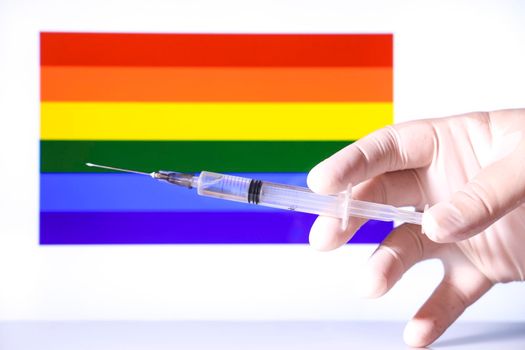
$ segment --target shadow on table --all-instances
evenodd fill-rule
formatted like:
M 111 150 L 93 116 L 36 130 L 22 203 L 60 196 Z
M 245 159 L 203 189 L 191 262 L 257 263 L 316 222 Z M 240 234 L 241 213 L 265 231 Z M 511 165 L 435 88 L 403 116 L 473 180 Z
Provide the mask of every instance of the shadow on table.
M 487 332 L 479 333 L 438 341 L 432 345 L 432 349 L 435 348 L 437 349 L 451 346 L 470 345 L 478 343 L 487 343 L 513 339 L 513 340 L 522 339 L 525 341 L 525 323 L 507 324 L 503 324 L 499 325 L 495 323 L 494 328 Z

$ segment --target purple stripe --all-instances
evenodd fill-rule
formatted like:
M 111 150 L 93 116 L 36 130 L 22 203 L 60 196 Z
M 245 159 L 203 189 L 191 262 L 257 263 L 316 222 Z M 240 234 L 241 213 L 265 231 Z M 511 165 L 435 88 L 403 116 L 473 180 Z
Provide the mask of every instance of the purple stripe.
M 309 230 L 315 219 L 315 215 L 287 212 L 263 212 L 259 213 L 247 212 L 227 213 L 207 212 L 87 212 L 41 212 L 40 217 L 40 244 L 47 244 L 290 244 L 307 243 Z M 354 237 L 350 243 L 380 243 L 392 228 L 392 222 L 369 221 Z

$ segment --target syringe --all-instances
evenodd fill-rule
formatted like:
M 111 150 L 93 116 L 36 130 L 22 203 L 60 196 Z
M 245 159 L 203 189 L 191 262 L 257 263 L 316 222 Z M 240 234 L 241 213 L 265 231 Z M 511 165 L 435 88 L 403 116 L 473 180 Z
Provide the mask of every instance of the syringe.
M 159 171 L 149 173 L 100 165 L 90 163 L 86 163 L 87 166 L 151 176 L 152 178 L 190 189 L 197 189 L 197 193 L 202 196 L 213 197 L 233 201 L 253 204 L 332 217 L 341 219 L 343 229 L 347 228 L 349 216 L 386 221 L 397 221 L 421 225 L 422 213 L 394 207 L 394 206 L 351 199 L 351 187 L 347 191 L 336 195 L 323 195 L 315 193 L 304 187 L 281 184 L 230 175 L 203 171 L 199 175 L 169 171 Z

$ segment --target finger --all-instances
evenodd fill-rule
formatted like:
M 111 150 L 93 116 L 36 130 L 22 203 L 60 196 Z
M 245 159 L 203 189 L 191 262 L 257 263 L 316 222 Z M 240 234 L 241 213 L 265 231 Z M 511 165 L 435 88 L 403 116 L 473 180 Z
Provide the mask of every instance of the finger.
M 357 221 L 350 219 L 346 230 L 342 230 L 341 225 L 341 220 L 331 217 L 319 216 L 312 225 L 309 235 L 309 244 L 315 249 L 321 251 L 327 251 L 335 249 L 343 245 L 348 241 L 364 222 L 361 218 Z
M 421 190 L 416 172 L 410 169 L 409 170 L 387 173 L 364 182 L 354 188 L 352 198 L 379 203 L 387 203 L 396 206 L 403 206 L 407 205 L 420 206 L 422 201 L 421 196 Z M 314 248 L 324 251 L 334 249 L 348 242 L 355 233 L 367 220 L 355 217 L 350 217 L 346 230 L 341 230 L 341 221 L 338 219 L 320 216 L 314 223 L 310 231 L 309 241 Z
M 509 157 L 492 164 L 485 168 L 459 191 L 455 192 L 448 202 L 441 202 L 428 209 L 423 216 L 423 231 L 433 240 L 440 243 L 449 242 L 455 242 L 467 239 L 484 230 L 497 220 L 523 203 L 525 199 L 525 164 L 522 160 Z
M 350 183 L 354 185 L 358 184 L 365 180 L 387 172 L 395 171 L 410 168 L 417 168 L 430 164 L 433 156 L 435 142 L 434 139 L 435 133 L 430 121 L 416 121 L 387 127 L 374 132 L 339 151 L 313 168 L 308 175 L 308 186 L 315 192 L 326 194 L 344 191 Z
M 426 236 L 422 234 L 419 226 L 410 224 L 403 224 L 392 231 L 389 235 L 372 255 L 369 260 L 365 269 L 362 283 L 361 284 L 361 294 L 366 297 L 375 298 L 383 295 L 392 288 L 408 269 L 418 262 L 430 258 L 438 248 L 438 244 L 429 240 Z
M 414 347 L 423 347 L 428 345 L 435 341 L 465 310 L 469 306 L 476 301 L 491 288 L 493 284 L 478 270 L 468 263 L 454 266 L 445 271 L 445 276 L 443 280 L 431 296 L 407 325 L 404 332 L 404 339 L 407 344 Z

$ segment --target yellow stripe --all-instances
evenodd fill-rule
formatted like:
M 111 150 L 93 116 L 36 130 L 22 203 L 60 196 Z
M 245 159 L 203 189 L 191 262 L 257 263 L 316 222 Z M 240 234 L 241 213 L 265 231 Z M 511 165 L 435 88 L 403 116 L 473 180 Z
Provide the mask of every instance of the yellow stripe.
M 89 103 L 43 102 L 41 106 L 41 139 L 46 140 L 354 140 L 393 122 L 393 107 L 391 103 Z

